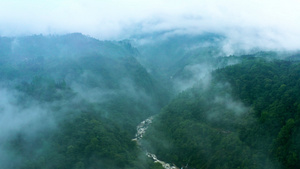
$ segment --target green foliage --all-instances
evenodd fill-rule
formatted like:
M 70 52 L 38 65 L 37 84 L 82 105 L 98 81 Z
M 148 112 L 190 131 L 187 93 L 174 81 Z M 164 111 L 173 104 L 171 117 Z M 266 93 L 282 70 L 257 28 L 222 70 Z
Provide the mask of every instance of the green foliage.
M 223 93 L 219 92 L 227 89 L 216 85 L 204 92 L 200 87 L 194 88 L 182 93 L 167 106 L 160 115 L 154 120 L 153 127 L 150 128 L 145 137 L 147 141 L 151 143 L 148 148 L 166 161 L 172 161 L 178 166 L 186 166 L 187 164 L 192 167 L 197 168 L 254 168 L 253 160 L 249 147 L 239 139 L 237 132 L 237 127 L 242 120 L 240 116 L 235 114 L 236 111 L 228 107 L 226 109 L 226 102 L 219 102 L 217 98 L 227 97 L 225 93 L 217 96 L 212 93 Z M 158 131 L 161 135 L 155 136 Z
M 15 97 L 17 106 L 21 109 L 29 107 L 40 107 L 49 113 L 50 118 L 54 119 L 53 129 L 44 131 L 31 137 L 25 135 L 21 132 L 13 133 L 10 139 L 5 143 L 5 147 L 11 156 L 8 167 L 13 168 L 115 168 L 130 168 L 134 169 L 147 168 L 159 168 L 153 161 L 145 160 L 145 156 L 132 139 L 136 131 L 136 125 L 141 121 L 157 112 L 161 106 L 165 104 L 169 97 L 160 83 L 147 73 L 135 58 L 139 53 L 126 41 L 117 42 L 101 41 L 79 34 L 70 34 L 62 36 L 33 36 L 13 38 L 0 38 L 0 80 L 1 86 L 17 93 Z
M 267 61 L 259 57 L 279 57 L 273 52 L 262 52 L 252 55 L 239 57 L 215 58 L 211 56 L 222 55 L 218 44 L 223 37 L 209 34 L 199 37 L 178 37 L 140 48 L 146 56 L 156 56 L 144 58 L 126 41 L 116 42 L 100 41 L 77 33 L 61 36 L 33 36 L 14 38 L 0 38 L 0 82 L 2 87 L 15 91 L 16 106 L 21 110 L 34 105 L 48 112 L 55 121 L 51 130 L 29 136 L 20 130 L 10 135 L 1 145 L 7 152 L 7 156 L 15 161 L 8 161 L 6 168 L 119 168 L 138 169 L 142 168 L 161 169 L 161 165 L 145 158 L 144 149 L 156 154 L 161 159 L 167 162 L 173 162 L 178 166 L 186 166 L 197 168 L 300 168 L 300 97 L 300 64 L 288 61 Z M 198 85 L 181 93 L 165 107 L 155 119 L 142 142 L 143 151 L 131 140 L 134 136 L 137 124 L 149 116 L 153 115 L 169 101 L 171 80 L 190 79 L 194 72 L 185 71 L 185 66 L 208 63 L 220 68 L 213 72 L 210 86 Z M 154 79 L 136 59 L 143 61 L 158 78 Z M 191 46 L 200 40 L 211 45 L 205 46 Z M 237 62 L 242 63 L 222 68 Z
M 46 158 L 53 159 L 59 163 L 52 163 L 45 165 L 51 168 L 78 168 L 78 166 L 84 166 L 84 168 L 95 168 L 99 167 L 108 168 L 125 168 L 135 157 L 133 153 L 137 151 L 135 143 L 130 140 L 131 139 L 130 135 L 114 125 L 110 122 L 105 122 L 95 115 L 94 115 L 87 112 L 79 116 L 70 121 L 62 124 L 61 129 L 58 134 L 54 136 L 52 144 L 53 148 L 48 151 L 55 151 L 48 154 L 59 154 L 59 156 L 51 156 Z
M 152 126 L 146 136 L 149 149 L 155 152 L 159 157 L 166 158 L 163 160 L 175 162 L 179 166 L 189 163 L 189 166 L 196 168 L 299 168 L 300 161 L 299 156 L 300 149 L 299 144 L 299 117 L 300 71 L 300 64 L 284 61 L 267 61 L 257 58 L 248 57 L 244 59 L 242 63 L 216 70 L 213 74 L 213 78 L 209 87 L 205 88 L 199 85 L 180 94 L 167 106 L 157 118 Z M 157 141 L 159 137 L 163 141 Z

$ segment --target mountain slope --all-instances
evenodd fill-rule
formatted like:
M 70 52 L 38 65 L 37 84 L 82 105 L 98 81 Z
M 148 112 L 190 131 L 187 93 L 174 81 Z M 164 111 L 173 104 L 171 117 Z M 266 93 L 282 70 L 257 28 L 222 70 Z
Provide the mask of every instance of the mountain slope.
M 299 106 L 299 100 L 297 96 L 299 93 L 299 64 L 285 61 L 274 61 L 268 62 L 263 59 L 253 58 L 245 58 L 242 63 L 216 70 L 213 74 L 213 78 L 209 86 L 204 86 L 200 84 L 178 95 L 162 112 L 154 121 L 153 126 L 148 129 L 144 142 L 150 152 L 155 153 L 161 159 L 174 162 L 178 166 L 185 166 L 187 165 L 191 168 L 298 168 L 300 163 L 299 154 Z
M 0 107 L 3 112 L 1 116 L 4 132 L 0 135 L 1 149 L 0 155 L 2 158 L 0 165 L 4 168 L 129 168 L 153 165 L 144 160 L 144 163 L 137 162 L 140 151 L 132 140 L 135 132 L 135 126 L 145 118 L 158 112 L 159 108 L 167 101 L 168 96 L 161 84 L 148 74 L 135 58 L 140 53 L 125 41 L 118 42 L 110 41 L 100 41 L 77 33 L 59 36 L 33 36 L 9 38 L 5 37 L 0 37 L 0 75 L 1 91 L 5 102 Z M 11 128 L 6 126 L 13 123 Z

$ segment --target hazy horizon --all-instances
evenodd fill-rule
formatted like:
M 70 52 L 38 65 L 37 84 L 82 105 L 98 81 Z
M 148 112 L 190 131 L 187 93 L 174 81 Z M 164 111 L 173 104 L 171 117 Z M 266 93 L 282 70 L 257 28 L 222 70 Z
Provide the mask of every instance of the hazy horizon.
M 111 0 L 112 1 L 80 0 L 75 1 L 67 0 L 26 1 L 17 0 L 13 1 L 3 0 L 0 4 L 0 36 L 19 36 L 37 34 L 49 35 L 50 34 L 63 34 L 79 32 L 101 40 L 118 40 L 134 38 L 142 34 L 149 34 L 159 32 L 167 32 L 167 35 L 190 34 L 200 34 L 204 32 L 208 32 L 225 35 L 228 39 L 227 43 L 232 46 L 238 44 L 243 48 L 247 49 L 252 48 L 263 48 L 273 50 L 299 50 L 300 44 L 300 39 L 296 37 L 300 34 L 300 24 L 296 21 L 300 19 L 300 2 L 295 0 L 281 1 L 277 0 L 273 1 L 264 1 L 252 0 L 245 2 L 235 0 L 223 1 L 188 0 L 184 1 L 177 0 L 173 1 L 168 0 L 164 1 L 127 0 L 123 1 Z

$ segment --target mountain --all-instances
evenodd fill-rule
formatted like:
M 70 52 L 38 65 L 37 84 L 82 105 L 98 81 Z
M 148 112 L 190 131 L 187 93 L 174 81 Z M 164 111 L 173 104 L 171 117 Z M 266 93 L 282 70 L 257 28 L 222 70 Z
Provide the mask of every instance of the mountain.
M 164 162 L 184 168 L 300 168 L 299 121 L 299 70 L 298 51 L 266 51 L 259 49 L 249 51 L 237 50 L 230 54 L 225 50 L 227 41 L 226 37 L 217 34 L 205 33 L 201 35 L 175 35 L 165 32 L 156 34 L 141 35 L 128 40 L 118 41 L 102 41 L 77 33 L 62 35 L 39 35 L 15 37 L 0 37 L 0 131 L 0 168 L 89 168 L 162 169 Z M 136 139 L 137 127 L 140 138 Z M 158 159 L 163 160 L 157 163 L 152 163 Z
M 259 48 L 248 50 L 242 49 L 237 46 L 230 46 L 230 39 L 223 35 L 206 32 L 199 34 L 176 34 L 168 32 L 162 32 L 155 34 L 148 34 L 135 37 L 132 43 L 139 51 L 141 55 L 138 55 L 137 58 L 140 62 L 147 70 L 151 74 L 155 76 L 167 86 L 172 86 L 173 92 L 176 93 L 183 91 L 191 87 L 196 83 L 203 80 L 203 78 L 208 77 L 211 71 L 241 62 L 241 57 L 257 57 L 266 58 L 271 60 L 276 59 L 296 60 L 300 52 L 292 51 L 271 51 Z
M 141 63 L 143 65 L 147 68 L 148 72 L 159 78 L 167 84 L 170 85 L 170 81 L 174 81 L 174 77 L 181 71 L 186 67 L 193 65 L 201 64 L 205 64 L 210 65 L 212 60 L 216 59 L 216 57 L 225 55 L 222 51 L 222 44 L 225 37 L 215 34 L 207 33 L 200 35 L 169 35 L 166 33 L 155 35 L 147 35 L 139 37 L 136 37 L 136 39 L 133 43 L 135 47 L 139 50 L 141 54 L 137 58 Z M 177 90 L 175 85 L 174 90 Z
M 198 35 L 189 34 L 177 35 L 170 35 L 166 32 L 161 34 L 147 35 L 138 37 L 132 42 L 142 55 L 137 55 L 137 58 L 150 74 L 156 77 L 166 85 L 172 86 L 173 92 L 176 93 L 183 91 L 193 86 L 196 82 L 200 81 L 209 76 L 210 72 L 216 69 L 239 63 L 241 60 L 241 56 L 245 57 L 250 56 L 278 59 L 292 55 L 287 52 L 262 51 L 258 50 L 244 51 L 240 49 L 230 49 L 235 52 L 228 53 L 225 49 L 227 48 L 228 39 L 222 35 L 209 33 L 205 33 Z
M 1 168 L 124 168 L 147 165 L 147 159 L 145 164 L 136 163 L 140 151 L 135 142 L 130 141 L 134 136 L 137 124 L 149 116 L 158 113 L 160 108 L 168 101 L 169 96 L 160 82 L 153 78 L 136 59 L 140 53 L 126 41 L 102 41 L 77 33 L 58 36 L 54 35 L 45 36 L 39 35 L 20 37 L 0 37 L 0 79 L 2 96 L 5 102 L 1 106 L 4 131 L 0 134 L 1 148 L 0 156 L 4 158 L 0 162 Z M 13 126 L 8 128 L 10 122 Z
M 138 51 L 125 41 L 116 42 L 108 41 L 100 41 L 83 35 L 78 33 L 60 36 L 41 36 L 39 35 L 27 37 L 7 38 L 1 38 L 1 42 L 0 46 L 2 52 L 0 60 L 1 66 L 0 75 L 3 82 L 14 82 L 21 88 L 20 84 L 30 88 L 30 85 L 33 85 L 33 90 L 37 90 L 34 83 L 44 83 L 44 81 L 51 81 L 54 83 L 62 83 L 71 88 L 76 93 L 89 100 L 93 100 L 100 103 L 104 96 L 107 99 L 115 96 L 118 93 L 137 101 L 141 99 L 149 99 L 149 102 L 155 102 L 159 107 L 164 104 L 160 83 L 151 77 L 135 58 L 139 55 Z M 100 100 L 96 101 L 97 97 Z
M 200 83 L 181 93 L 165 107 L 148 130 L 145 137 L 144 144 L 151 153 L 155 153 L 160 159 L 173 162 L 178 166 L 188 166 L 190 168 L 299 168 L 300 161 L 299 156 L 300 149 L 299 138 L 299 97 L 299 76 L 300 64 L 296 62 L 277 60 L 268 61 L 263 58 L 255 57 L 245 57 L 241 63 L 216 70 L 212 73 L 212 78 L 207 87 Z

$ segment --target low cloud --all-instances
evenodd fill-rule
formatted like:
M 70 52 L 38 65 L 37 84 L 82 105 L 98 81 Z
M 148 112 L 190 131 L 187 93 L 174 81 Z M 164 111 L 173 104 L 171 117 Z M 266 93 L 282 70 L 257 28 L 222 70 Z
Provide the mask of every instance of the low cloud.
M 179 91 L 183 91 L 194 86 L 195 85 L 199 83 L 201 83 L 201 87 L 202 85 L 204 89 L 205 88 L 209 87 L 211 79 L 211 72 L 215 69 L 210 65 L 209 65 L 206 63 L 203 64 L 189 65 L 184 68 L 183 73 L 188 74 L 188 77 L 186 78 L 179 77 L 174 79 L 174 85 L 175 89 Z
M 236 0 L 222 1 L 186 0 L 188 1 L 172 0 L 161 1 L 131 0 L 121 1 L 113 0 L 109 1 L 83 0 L 74 1 L 68 0 L 24 1 L 18 0 L 14 1 L 4 0 L 0 2 L 0 36 L 12 36 L 28 34 L 60 34 L 74 32 L 80 32 L 101 39 L 116 40 L 135 37 L 142 34 L 152 33 L 166 31 L 170 34 L 199 34 L 205 32 L 210 32 L 223 34 L 229 39 L 226 48 L 228 52 L 237 45 L 246 50 L 253 48 L 279 49 L 298 50 L 300 45 L 300 41 L 298 37 L 300 34 L 300 24 L 297 22 L 300 17 L 300 2 L 296 0 L 279 1 L 281 0 L 265 1 L 254 0 L 246 1 L 240 1 Z
M 1 94 L 0 103 L 0 126 L 1 130 L 0 135 L 0 168 L 14 168 L 22 163 L 22 156 L 15 152 L 10 149 L 17 147 L 11 147 L 13 144 L 13 140 L 20 138 L 22 138 L 23 142 L 18 142 L 18 144 L 32 144 L 42 134 L 44 134 L 53 130 L 57 127 L 53 117 L 49 111 L 42 106 L 36 103 L 30 102 L 25 105 L 21 106 L 18 103 L 18 99 L 21 94 L 15 91 L 3 88 L 0 88 L 0 96 Z M 26 150 L 34 147 L 28 145 L 24 146 Z
M 37 104 L 31 103 L 27 106 L 18 106 L 17 100 L 19 93 L 5 89 L 0 89 L 0 96 L 1 94 L 0 103 L 0 129 L 1 127 L 0 141 L 8 140 L 15 135 L 13 134 L 20 133 L 30 136 L 34 135 L 34 134 L 43 130 L 46 128 L 55 126 L 55 124 L 50 113 L 41 106 Z

